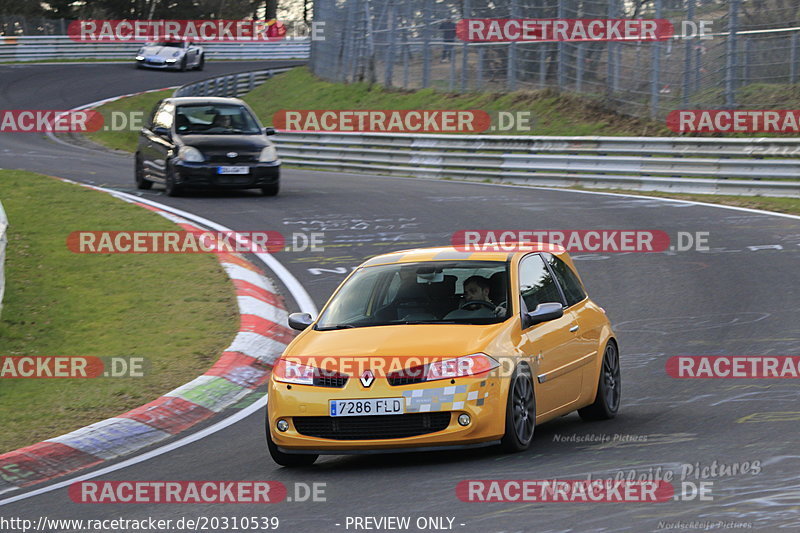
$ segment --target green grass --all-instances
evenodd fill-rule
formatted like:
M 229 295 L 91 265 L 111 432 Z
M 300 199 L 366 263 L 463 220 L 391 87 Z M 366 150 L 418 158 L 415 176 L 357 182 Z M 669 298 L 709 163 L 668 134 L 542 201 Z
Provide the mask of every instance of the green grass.
M 90 139 L 109 148 L 133 152 L 137 144 L 139 131 L 158 101 L 164 98 L 171 96 L 174 91 L 170 89 L 161 91 L 150 92 L 117 100 L 106 104 L 96 109 L 104 116 L 104 128 L 99 131 L 88 134 Z M 123 113 L 127 118 L 126 122 L 130 126 L 134 118 L 138 127 L 129 127 L 121 131 L 110 131 L 113 126 L 112 119 L 115 113 Z
M 0 420 L 4 421 L 0 437 L 0 453 L 53 437 L 141 405 L 196 377 L 210 367 L 238 331 L 238 317 L 234 288 L 214 256 L 197 254 L 77 254 L 69 251 L 65 243 L 69 232 L 80 230 L 174 230 L 178 227 L 157 214 L 92 190 L 28 172 L 4 171 L 0 173 L 0 197 L 10 221 L 6 263 L 6 290 L 0 325 L 0 356 L 43 355 L 134 356 L 145 358 L 148 371 L 143 378 L 51 379 L 0 379 Z
M 624 116 L 604 108 L 598 101 L 569 95 L 560 95 L 551 90 L 523 91 L 508 93 L 477 93 L 456 94 L 430 89 L 406 91 L 361 83 L 340 84 L 323 81 L 314 76 L 304 66 L 279 75 L 247 94 L 244 98 L 265 123 L 271 123 L 274 113 L 282 109 L 482 109 L 491 115 L 499 111 L 528 111 L 535 122 L 532 131 L 497 132 L 502 133 L 545 135 L 668 135 L 669 131 L 663 123 Z
M 568 95 L 559 95 L 549 90 L 506 93 L 471 93 L 459 95 L 428 89 L 413 91 L 392 90 L 364 83 L 340 84 L 326 82 L 315 77 L 304 66 L 278 75 L 243 97 L 248 102 L 265 125 L 272 124 L 273 114 L 282 109 L 481 109 L 492 115 L 499 111 L 530 111 L 534 126 L 532 131 L 496 132 L 506 134 L 563 135 L 670 135 L 669 130 L 660 122 L 623 116 L 604 108 L 594 100 Z M 158 100 L 171 95 L 172 91 L 162 91 L 129 97 L 97 108 L 108 121 L 112 111 L 137 112 L 146 118 Z M 101 131 L 89 134 L 89 138 L 110 148 L 131 151 L 135 149 L 138 133 L 138 129 L 127 131 Z
M 605 192 L 671 198 L 685 200 L 718 204 L 784 213 L 796 215 L 800 215 L 800 198 L 787 198 L 752 196 L 737 196 L 673 193 L 653 191 L 642 191 L 618 189 L 594 189 L 579 187 L 572 187 L 578 190 L 593 190 Z

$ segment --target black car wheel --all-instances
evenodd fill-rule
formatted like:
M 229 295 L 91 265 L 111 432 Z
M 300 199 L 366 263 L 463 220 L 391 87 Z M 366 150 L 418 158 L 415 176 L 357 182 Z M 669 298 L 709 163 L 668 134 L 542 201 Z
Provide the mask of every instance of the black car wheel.
M 201 54 L 200 57 L 198 65 L 196 68 L 198 71 L 202 71 L 204 67 L 204 54 Z
M 299 467 L 312 465 L 318 458 L 318 454 L 289 454 L 281 452 L 272 439 L 269 427 L 269 416 L 267 413 L 265 428 L 266 438 L 269 452 L 273 460 L 278 464 L 285 467 Z
M 138 189 L 147 190 L 151 189 L 153 183 L 147 179 L 144 175 L 144 170 L 143 163 L 141 159 L 141 156 L 137 153 L 135 157 L 135 179 L 136 185 Z
M 618 347 L 612 339 L 607 345 L 604 352 L 602 365 L 599 377 L 596 396 L 592 405 L 578 410 L 580 417 L 586 421 L 590 421 L 610 419 L 615 417 L 620 406 L 621 390 L 621 379 Z
M 279 193 L 280 187 L 280 182 L 275 183 L 270 185 L 264 186 L 261 189 L 262 195 L 267 196 L 275 196 Z
M 184 55 L 180 63 L 180 71 L 184 72 L 185 71 L 187 70 L 187 59 L 186 55 Z
M 167 169 L 165 183 L 166 194 L 171 197 L 181 196 L 183 190 L 181 186 L 177 184 L 177 179 L 175 175 L 175 172 L 171 165 L 167 165 Z
M 523 451 L 529 447 L 534 434 L 536 413 L 534 391 L 530 371 L 526 366 L 520 365 L 515 370 L 510 382 L 506 411 L 506 422 L 505 433 L 501 441 L 501 445 L 504 451 L 511 452 Z

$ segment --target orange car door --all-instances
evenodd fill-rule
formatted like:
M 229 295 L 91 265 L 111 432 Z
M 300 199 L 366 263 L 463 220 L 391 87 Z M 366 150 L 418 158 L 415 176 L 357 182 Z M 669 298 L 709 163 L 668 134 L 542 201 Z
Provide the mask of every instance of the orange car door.
M 576 402 L 580 395 L 582 383 L 582 365 L 577 364 L 579 349 L 576 335 L 577 327 L 575 313 L 565 309 L 565 314 L 560 318 L 532 326 L 523 331 L 521 349 L 530 359 L 532 366 L 537 406 L 537 417 L 542 417 Z M 563 303 L 562 295 L 551 273 L 539 254 L 531 254 L 521 260 L 519 268 L 519 288 L 523 312 L 532 311 L 541 303 L 558 302 Z

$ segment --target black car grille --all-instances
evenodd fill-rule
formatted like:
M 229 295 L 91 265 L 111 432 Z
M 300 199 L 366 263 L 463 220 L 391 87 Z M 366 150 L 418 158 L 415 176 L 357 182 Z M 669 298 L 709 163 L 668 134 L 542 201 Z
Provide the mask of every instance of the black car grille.
M 240 163 L 249 163 L 258 161 L 259 154 L 245 153 L 244 154 L 240 153 L 234 157 L 227 157 L 227 153 L 216 154 L 212 153 L 210 154 L 206 154 L 206 161 L 213 163 L 217 163 L 229 165 Z
M 416 367 L 393 372 L 387 374 L 387 379 L 390 385 L 395 386 L 399 386 L 426 382 L 427 367 L 422 367 Z
M 387 377 L 390 385 L 395 386 L 399 386 L 412 384 L 421 383 L 426 381 L 425 376 L 412 376 L 392 375 Z
M 348 376 L 335 373 L 316 372 L 313 379 L 313 386 L 336 388 L 342 388 L 347 384 Z
M 299 433 L 307 436 L 339 440 L 355 440 L 388 439 L 410 437 L 441 431 L 447 428 L 450 422 L 450 412 L 433 412 L 429 413 L 416 413 L 397 415 L 338 417 L 317 416 L 311 417 L 293 417 L 294 426 Z

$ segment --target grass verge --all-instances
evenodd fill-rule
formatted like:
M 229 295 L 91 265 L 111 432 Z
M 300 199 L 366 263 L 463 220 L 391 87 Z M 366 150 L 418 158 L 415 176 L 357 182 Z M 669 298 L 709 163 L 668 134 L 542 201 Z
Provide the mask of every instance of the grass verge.
M 101 193 L 28 172 L 0 170 L 0 197 L 10 221 L 6 263 L 6 290 L 0 325 L 0 356 L 78 355 L 91 356 L 139 356 L 146 359 L 146 376 L 139 378 L 61 379 L 0 379 L 0 417 L 4 426 L 0 436 L 0 453 L 53 437 L 141 405 L 205 372 L 237 332 L 239 323 L 234 288 L 214 256 L 196 254 L 77 254 L 66 249 L 67 234 L 79 230 L 132 230 L 147 231 L 176 230 L 176 225 L 149 211 Z
M 572 187 L 576 190 L 588 190 L 592 191 L 614 193 L 668 198 L 740 207 L 763 210 L 796 215 L 800 215 L 800 198 L 787 198 L 752 196 L 738 196 L 716 195 L 671 193 L 654 191 L 643 191 L 619 189 L 597 189 L 578 187 Z

